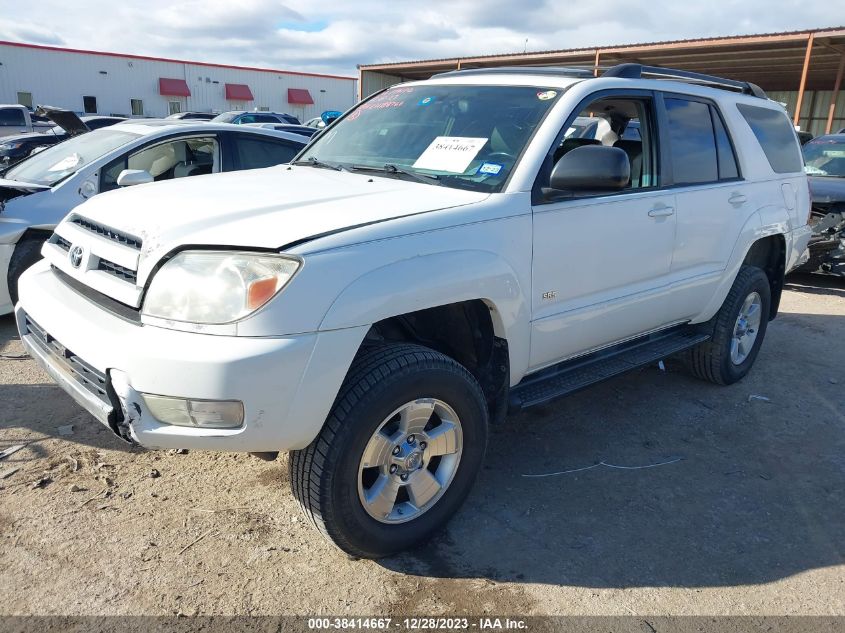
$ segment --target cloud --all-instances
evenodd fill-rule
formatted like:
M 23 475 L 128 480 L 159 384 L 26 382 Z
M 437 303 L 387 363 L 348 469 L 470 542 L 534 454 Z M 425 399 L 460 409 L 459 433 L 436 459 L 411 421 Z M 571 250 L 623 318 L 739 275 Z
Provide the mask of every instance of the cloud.
M 621 0 L 606 0 L 601 3 L 571 3 L 547 0 L 451 0 L 432 0 L 425 4 L 408 0 L 359 0 L 331 5 L 302 0 L 124 0 L 118 3 L 98 0 L 85 3 L 84 10 L 63 0 L 41 0 L 37 3 L 6 3 L 0 23 L 0 38 L 13 40 L 223 63 L 355 75 L 357 64 L 515 52 L 527 50 L 547 50 L 799 29 L 831 25 L 830 5 L 792 0 L 711 0 L 703 12 L 700 4 L 663 0 L 634 4 Z

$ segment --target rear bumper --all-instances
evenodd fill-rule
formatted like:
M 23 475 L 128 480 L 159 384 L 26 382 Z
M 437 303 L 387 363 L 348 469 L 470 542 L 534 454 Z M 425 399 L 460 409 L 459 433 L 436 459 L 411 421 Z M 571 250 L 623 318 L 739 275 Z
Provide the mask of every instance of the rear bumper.
M 786 263 L 785 270 L 786 274 L 805 263 L 806 263 L 809 257 L 808 245 L 812 236 L 812 229 L 810 225 L 805 225 L 791 231 L 788 235 L 792 247 L 788 249 L 788 255 L 789 259 Z
M 84 298 L 59 279 L 44 260 L 25 272 L 19 284 L 20 301 L 16 309 L 17 326 L 25 345 L 31 354 L 76 402 L 124 438 L 149 448 L 184 448 L 259 452 L 298 449 L 308 445 L 320 430 L 366 328 L 268 338 L 221 336 L 177 331 L 126 321 Z M 141 393 L 207 400 L 237 400 L 244 403 L 244 425 L 235 429 L 212 429 L 161 424 L 147 409 Z

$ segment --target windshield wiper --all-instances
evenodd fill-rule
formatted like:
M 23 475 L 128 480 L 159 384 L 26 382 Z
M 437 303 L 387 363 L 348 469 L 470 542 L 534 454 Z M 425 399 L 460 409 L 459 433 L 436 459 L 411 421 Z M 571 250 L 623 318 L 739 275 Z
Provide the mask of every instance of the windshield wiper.
M 315 156 L 311 156 L 306 159 L 293 162 L 292 165 L 305 165 L 314 167 L 331 169 L 337 171 L 343 171 L 344 167 L 338 164 L 332 164 L 320 161 Z
M 422 174 L 402 168 L 394 164 L 386 164 L 382 167 L 360 165 L 352 165 L 351 168 L 354 171 L 367 171 L 378 172 L 397 175 L 399 174 L 407 176 L 419 182 L 427 184 L 434 184 L 441 185 L 440 176 L 434 175 Z

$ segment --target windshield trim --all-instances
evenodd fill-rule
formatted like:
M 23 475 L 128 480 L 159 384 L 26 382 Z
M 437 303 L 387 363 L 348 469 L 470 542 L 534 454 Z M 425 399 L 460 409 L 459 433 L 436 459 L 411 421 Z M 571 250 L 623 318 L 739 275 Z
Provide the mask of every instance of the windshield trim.
M 319 130 L 294 158 L 291 162 L 301 161 L 310 148 L 328 131 L 333 128 L 366 103 L 392 89 L 406 84 L 416 86 L 422 85 L 445 86 L 460 88 L 466 88 L 483 86 L 507 88 L 512 87 L 524 87 L 557 91 L 558 94 L 539 120 L 533 131 L 526 140 L 517 156 L 513 166 L 497 191 L 485 191 L 472 187 L 473 181 L 454 178 L 452 183 L 461 182 L 469 186 L 454 186 L 443 183 L 443 175 L 440 183 L 434 182 L 428 184 L 437 186 L 441 184 L 449 188 L 473 191 L 490 194 L 501 193 L 506 193 L 514 176 L 522 165 L 523 158 L 528 149 L 532 145 L 537 134 L 566 93 L 580 82 L 574 82 L 564 87 L 558 86 L 534 85 L 519 85 L 491 83 L 445 83 L 422 81 L 413 81 L 396 84 L 375 92 L 359 102 L 329 124 Z

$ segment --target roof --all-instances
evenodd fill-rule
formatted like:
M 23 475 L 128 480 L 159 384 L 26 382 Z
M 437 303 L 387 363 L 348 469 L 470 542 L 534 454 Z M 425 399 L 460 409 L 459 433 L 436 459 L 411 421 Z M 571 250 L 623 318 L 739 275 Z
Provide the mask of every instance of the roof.
M 231 132 L 244 132 L 286 139 L 300 143 L 304 143 L 302 136 L 293 133 L 244 125 L 199 121 L 168 119 L 131 119 L 103 129 L 122 130 L 145 136 L 163 134 L 171 132 L 186 132 L 193 133 L 230 131 Z
M 434 74 L 450 70 L 497 66 L 578 66 L 592 69 L 595 65 L 610 66 L 625 62 L 633 62 L 645 65 L 672 67 L 757 83 L 770 90 L 797 89 L 809 39 L 814 41 L 808 85 L 810 89 L 821 86 L 830 89 L 841 57 L 845 50 L 845 25 L 807 30 L 602 46 L 542 51 L 359 65 L 360 72 L 380 72 L 398 76 L 405 80 L 424 79 Z
M 0 40 L 0 46 L 6 46 L 69 53 L 95 55 L 140 60 L 186 64 L 198 66 L 280 74 L 357 81 L 355 77 L 287 70 L 203 62 L 141 55 L 81 49 Z

